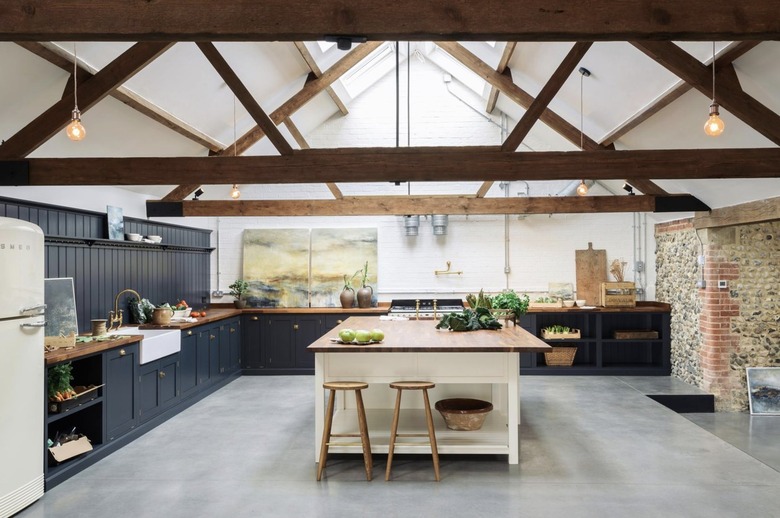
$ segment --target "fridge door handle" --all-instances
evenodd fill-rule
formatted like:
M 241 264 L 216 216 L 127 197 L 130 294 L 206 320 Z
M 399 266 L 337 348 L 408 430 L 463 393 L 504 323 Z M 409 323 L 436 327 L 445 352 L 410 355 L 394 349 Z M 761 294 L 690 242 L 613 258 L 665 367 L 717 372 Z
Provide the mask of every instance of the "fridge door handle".
M 24 323 L 20 324 L 20 327 L 25 328 L 36 328 L 45 327 L 47 323 L 46 321 L 41 321 L 43 322 L 28 323 Z
M 21 314 L 33 312 L 35 312 L 38 314 L 43 314 L 46 308 L 46 304 L 39 304 L 39 305 L 23 308 L 20 311 Z

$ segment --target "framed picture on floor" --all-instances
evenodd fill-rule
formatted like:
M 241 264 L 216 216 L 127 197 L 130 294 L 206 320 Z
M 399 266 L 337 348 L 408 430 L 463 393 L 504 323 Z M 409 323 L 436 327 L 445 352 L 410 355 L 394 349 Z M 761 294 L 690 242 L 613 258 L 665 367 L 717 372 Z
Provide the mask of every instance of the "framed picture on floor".
M 751 415 L 780 415 L 780 367 L 749 367 L 746 369 L 748 394 L 750 411 Z

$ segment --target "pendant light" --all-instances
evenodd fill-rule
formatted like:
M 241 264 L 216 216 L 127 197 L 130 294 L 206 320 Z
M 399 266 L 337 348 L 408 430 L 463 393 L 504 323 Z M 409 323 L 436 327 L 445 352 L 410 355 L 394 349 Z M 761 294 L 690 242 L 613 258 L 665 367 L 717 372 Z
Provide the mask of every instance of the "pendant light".
M 72 119 L 66 128 L 66 133 L 69 139 L 73 141 L 80 141 L 84 139 L 86 135 L 85 129 L 81 123 L 81 114 L 77 102 L 77 66 L 76 45 L 74 42 L 74 68 L 73 72 L 74 90 L 74 108 L 72 112 Z
M 580 150 L 584 151 L 583 114 L 583 84 L 584 78 L 590 76 L 590 71 L 584 67 L 580 67 L 578 70 L 581 75 L 580 88 Z M 584 179 L 581 179 L 581 183 L 577 186 L 576 192 L 578 196 L 583 196 L 587 195 L 589 189 L 585 183 Z
M 234 157 L 238 156 L 237 155 L 236 146 L 237 143 L 236 138 L 236 97 L 234 93 L 233 106 L 233 147 Z M 238 184 L 234 183 L 232 187 L 230 195 L 232 199 L 237 200 L 240 198 L 241 194 L 240 190 L 238 188 Z
M 709 108 L 709 117 L 704 126 L 705 133 L 710 136 L 718 136 L 724 132 L 725 124 L 719 116 L 719 105 L 716 101 L 715 94 L 715 43 L 713 40 L 712 45 L 712 61 L 711 65 L 712 69 L 712 102 Z

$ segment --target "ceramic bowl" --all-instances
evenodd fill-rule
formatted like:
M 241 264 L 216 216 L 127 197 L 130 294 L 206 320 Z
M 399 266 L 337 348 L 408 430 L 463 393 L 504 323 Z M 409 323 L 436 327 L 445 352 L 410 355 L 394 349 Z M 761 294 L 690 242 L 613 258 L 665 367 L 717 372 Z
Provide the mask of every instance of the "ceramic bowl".
M 563 303 L 564 307 L 565 307 L 569 308 L 574 307 L 575 301 L 573 300 L 564 300 Z
M 183 310 L 174 310 L 173 314 L 173 318 L 186 318 L 190 316 L 192 309 L 193 308 L 187 308 Z
M 578 299 L 574 302 L 576 302 L 577 307 L 584 307 L 586 304 L 586 300 L 584 299 Z
M 150 235 L 146 237 L 152 242 L 155 243 L 159 243 L 162 241 L 162 237 L 160 236 L 154 235 Z
M 140 234 L 134 233 L 127 233 L 125 238 L 129 241 L 133 241 L 137 242 L 141 241 L 142 237 Z

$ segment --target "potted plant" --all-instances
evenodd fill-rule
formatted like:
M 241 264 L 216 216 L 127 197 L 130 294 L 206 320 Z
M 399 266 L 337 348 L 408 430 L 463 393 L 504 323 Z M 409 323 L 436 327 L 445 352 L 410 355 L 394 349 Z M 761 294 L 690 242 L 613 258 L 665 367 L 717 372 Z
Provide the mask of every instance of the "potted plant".
M 235 297 L 234 304 L 236 308 L 241 309 L 246 306 L 246 301 L 243 299 L 249 290 L 249 283 L 242 279 L 236 279 L 229 287 L 231 296 Z
M 343 275 L 344 281 L 344 285 L 340 294 L 340 301 L 343 309 L 348 309 L 353 307 L 355 298 L 355 291 L 352 285 L 352 282 L 354 279 L 362 270 L 357 270 L 350 278 L 345 274 Z
M 373 288 L 367 284 L 368 272 L 368 261 L 366 261 L 364 267 L 362 271 L 361 288 L 357 292 L 358 308 L 367 308 L 371 307 L 372 300 L 373 294 Z
M 512 290 L 507 290 L 495 295 L 491 299 L 491 303 L 493 311 L 496 316 L 503 316 L 506 320 L 513 319 L 516 324 L 516 319 L 526 313 L 528 309 L 530 301 L 528 295 L 524 294 L 520 296 Z

